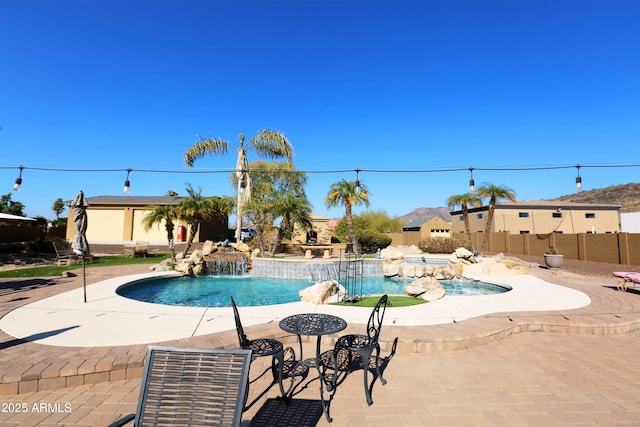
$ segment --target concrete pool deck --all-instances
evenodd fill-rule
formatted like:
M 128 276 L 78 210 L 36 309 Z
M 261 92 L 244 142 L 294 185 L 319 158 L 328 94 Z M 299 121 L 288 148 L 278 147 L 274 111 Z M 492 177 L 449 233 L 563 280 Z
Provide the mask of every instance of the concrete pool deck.
M 438 325 L 394 325 L 388 310 L 381 336 L 384 357 L 389 357 L 393 338 L 398 337 L 397 352 L 385 370 L 388 385 L 373 387 L 374 406 L 368 407 L 364 401 L 361 373 L 355 372 L 339 387 L 331 404 L 334 426 L 512 425 L 637 425 L 640 418 L 640 291 L 618 292 L 613 279 L 587 277 L 532 267 L 531 276 L 589 295 L 590 303 L 579 308 L 537 311 L 511 311 L 484 315 Z M 31 410 L 21 413 L 0 413 L 0 423 L 4 425 L 83 426 L 107 425 L 121 415 L 135 410 L 146 344 L 92 347 L 88 346 L 69 347 L 40 344 L 31 340 L 44 338 L 38 335 L 19 339 L 0 330 L 0 402 L 26 405 Z M 82 277 L 1 280 L 0 285 L 0 318 L 30 303 L 69 291 L 82 289 Z M 238 346 L 234 329 L 215 333 L 154 343 L 173 346 L 230 348 Z M 148 265 L 87 269 L 87 284 L 93 284 L 114 277 L 148 272 Z M 293 345 L 296 338 L 283 333 L 275 322 L 246 327 L 248 336 L 272 336 Z M 243 418 L 260 420 L 260 413 L 277 393 L 272 388 Z M 71 404 L 71 411 L 37 413 L 31 405 L 44 403 Z M 319 398 L 314 383 L 295 397 L 310 402 Z M 251 399 L 269 384 L 262 380 L 251 386 Z M 244 323 L 252 323 L 250 314 L 240 307 Z M 362 330 L 362 324 L 353 324 L 344 333 Z M 327 426 L 326 420 L 321 416 L 315 424 L 303 425 Z M 50 334 L 56 331 L 51 326 L 42 325 Z M 261 372 L 259 360 L 252 372 Z M 332 344 L 329 340 L 322 345 L 327 348 Z
M 41 344 L 60 346 L 113 346 L 143 344 L 201 336 L 236 329 L 231 308 L 182 307 L 142 302 L 123 297 L 116 293 L 117 288 L 127 283 L 162 277 L 179 277 L 178 273 L 146 273 L 112 278 L 87 286 L 87 300 L 85 304 L 82 287 L 22 306 L 0 319 L 0 329 L 16 338 L 24 339 Z M 463 321 L 475 317 L 505 312 L 569 310 L 587 306 L 591 299 L 583 292 L 550 283 L 533 276 L 515 274 L 509 277 L 500 277 L 492 282 L 513 288 L 509 292 L 494 295 L 472 296 L 450 296 L 425 304 L 399 308 L 388 307 L 385 319 L 386 324 L 400 326 L 438 325 Z M 278 323 L 283 317 L 296 313 L 319 312 L 340 316 L 350 324 L 366 324 L 371 309 L 295 302 L 284 304 L 253 307 L 239 307 L 244 327 L 262 324 Z

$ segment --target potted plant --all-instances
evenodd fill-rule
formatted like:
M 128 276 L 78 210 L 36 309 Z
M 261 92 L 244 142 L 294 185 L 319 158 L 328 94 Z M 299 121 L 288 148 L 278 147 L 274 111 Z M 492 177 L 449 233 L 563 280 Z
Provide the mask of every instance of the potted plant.
M 547 267 L 552 268 L 558 268 L 562 266 L 563 262 L 563 255 L 558 252 L 555 247 L 549 247 L 546 251 L 544 255 L 544 260 Z

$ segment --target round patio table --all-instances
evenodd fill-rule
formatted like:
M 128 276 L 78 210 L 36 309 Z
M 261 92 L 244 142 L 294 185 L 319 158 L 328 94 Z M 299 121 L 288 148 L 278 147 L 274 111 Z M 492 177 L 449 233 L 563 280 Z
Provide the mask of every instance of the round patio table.
M 292 315 L 284 318 L 280 321 L 279 326 L 283 331 L 296 334 L 298 337 L 300 352 L 300 363 L 309 368 L 316 367 L 320 381 L 320 395 L 324 413 L 328 422 L 332 421 L 325 404 L 324 397 L 324 384 L 326 380 L 323 375 L 321 369 L 321 337 L 339 332 L 343 330 L 347 327 L 347 322 L 343 319 L 337 316 L 320 313 L 306 313 Z M 302 340 L 301 335 L 310 336 L 314 335 L 317 337 L 315 357 L 304 359 L 303 354 Z M 335 390 L 335 376 L 332 376 L 332 390 Z

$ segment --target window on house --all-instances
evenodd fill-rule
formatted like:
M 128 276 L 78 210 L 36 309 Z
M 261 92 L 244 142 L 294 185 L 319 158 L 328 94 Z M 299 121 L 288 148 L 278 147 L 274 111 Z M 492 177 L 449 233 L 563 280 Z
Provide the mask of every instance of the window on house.
M 483 214 L 482 213 L 478 213 L 477 215 L 477 219 L 481 219 L 483 218 Z
M 552 215 L 553 218 L 562 218 L 562 212 L 553 212 Z
M 596 217 L 595 213 L 586 213 L 585 216 L 585 218 L 590 219 L 594 219 Z
M 519 217 L 522 218 L 527 218 L 529 217 L 529 213 L 527 212 L 519 212 Z
M 554 231 L 555 234 L 563 234 L 563 231 L 559 230 Z
M 464 216 L 462 215 L 460 215 L 459 218 L 459 220 L 463 221 L 464 220 Z
M 520 230 L 519 233 L 522 234 L 530 234 L 530 231 L 528 230 Z

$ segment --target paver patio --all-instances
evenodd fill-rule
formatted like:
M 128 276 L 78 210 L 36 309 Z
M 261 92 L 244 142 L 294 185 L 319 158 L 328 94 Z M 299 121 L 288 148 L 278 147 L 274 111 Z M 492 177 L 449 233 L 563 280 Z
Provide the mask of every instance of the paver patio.
M 593 301 L 588 307 L 567 311 L 500 313 L 444 325 L 402 327 L 386 324 L 383 328 L 383 357 L 390 355 L 392 338 L 399 337 L 399 344 L 385 371 L 388 385 L 375 384 L 373 392 L 374 405 L 367 407 L 362 388 L 362 373 L 356 371 L 339 386 L 330 405 L 335 426 L 510 425 L 640 425 L 640 292 L 632 290 L 625 293 L 615 290 L 615 280 L 597 279 L 534 268 L 530 272 L 545 280 L 585 292 Z M 88 348 L 53 347 L 19 340 L 0 332 L 0 406 L 0 423 L 4 425 L 106 425 L 125 413 L 134 412 L 146 345 Z M 245 419 L 254 419 L 253 425 L 328 425 L 324 417 L 309 417 L 317 407 L 317 382 L 312 382 L 296 396 L 295 404 L 283 409 L 271 399 L 277 395 L 277 387 L 271 388 L 245 415 Z M 22 304 L 82 286 L 81 277 L 4 281 L 0 286 L 0 317 Z M 233 347 L 237 346 L 235 330 L 205 336 L 176 340 L 162 344 L 199 347 Z M 147 271 L 149 266 L 125 266 L 87 270 L 89 284 L 108 277 Z M 273 336 L 293 345 L 295 338 L 284 335 L 275 324 L 246 328 L 250 336 Z M 270 381 L 265 377 L 252 385 L 250 400 L 266 389 Z M 252 375 L 268 366 L 259 360 L 252 365 Z M 266 419 L 261 414 L 272 409 L 272 416 Z M 358 331 L 363 325 L 349 325 Z

